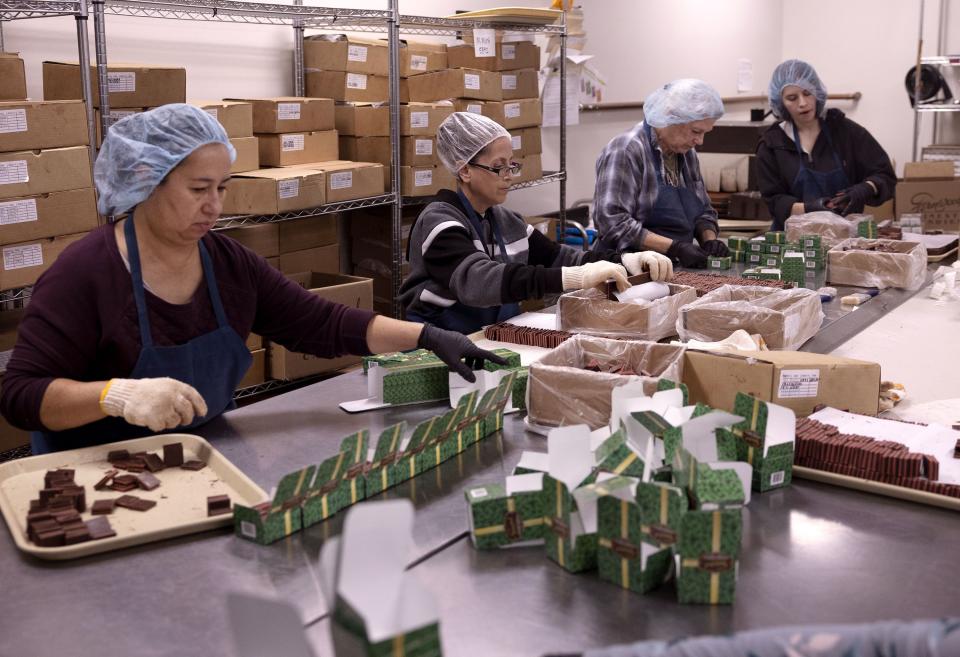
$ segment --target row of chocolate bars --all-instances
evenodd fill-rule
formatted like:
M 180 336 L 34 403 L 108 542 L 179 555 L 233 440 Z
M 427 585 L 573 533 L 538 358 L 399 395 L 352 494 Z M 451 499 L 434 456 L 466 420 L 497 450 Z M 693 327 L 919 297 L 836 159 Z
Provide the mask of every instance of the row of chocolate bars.
M 473 543 L 478 550 L 541 544 L 549 558 L 571 573 L 597 570 L 601 579 L 638 593 L 647 593 L 675 577 L 679 603 L 729 604 L 734 601 L 740 551 L 743 506 L 749 503 L 751 490 L 766 491 L 790 485 L 792 474 L 795 417 L 793 411 L 738 392 L 732 414 L 700 404 L 688 407 L 686 387 L 626 400 L 623 388 L 615 389 L 611 425 L 592 432 L 584 425 L 553 429 L 548 435 L 548 454 L 524 453 L 514 473 L 503 482 L 466 489 Z
M 504 408 L 512 396 L 517 373 L 511 372 L 502 378 L 498 386 L 488 390 L 481 396 L 478 390 L 460 397 L 455 408 L 418 424 L 407 439 L 407 422 L 402 422 L 384 429 L 371 450 L 369 432 L 365 430 L 344 437 L 338 454 L 317 465 L 311 465 L 285 475 L 279 483 L 272 500 L 250 507 L 237 504 L 234 508 L 235 533 L 240 537 L 262 544 L 269 544 L 328 518 L 345 508 L 414 477 L 461 453 L 471 445 L 502 428 Z

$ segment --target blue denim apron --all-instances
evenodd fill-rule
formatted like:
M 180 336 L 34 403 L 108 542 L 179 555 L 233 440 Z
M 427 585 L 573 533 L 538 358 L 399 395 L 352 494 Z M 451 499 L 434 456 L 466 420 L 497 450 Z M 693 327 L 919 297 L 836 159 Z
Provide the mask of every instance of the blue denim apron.
M 794 140 L 799 160 L 799 169 L 791 186 L 791 195 L 803 202 L 814 201 L 820 198 L 833 196 L 850 185 L 848 178 L 843 168 L 842 162 L 833 145 L 831 136 L 828 128 L 821 120 L 821 131 L 825 136 L 833 157 L 836 167 L 828 171 L 822 172 L 808 168 L 805 164 L 805 157 L 800 142 L 798 130 L 795 124 L 793 126 Z M 772 226 L 772 230 L 783 230 L 784 226 L 775 220 Z
M 645 123 L 644 130 L 653 152 L 657 183 L 657 198 L 649 216 L 644 222 L 643 227 L 652 232 L 679 242 L 692 242 L 694 238 L 695 220 L 706 212 L 706 206 L 695 193 L 683 185 L 676 187 L 665 183 L 662 172 L 662 160 L 659 150 L 653 146 L 651 127 Z M 689 181 L 689 174 L 684 178 Z
M 229 324 L 223 307 L 209 254 L 201 240 L 198 245 L 207 288 L 218 325 L 217 329 L 177 346 L 156 346 L 153 341 L 148 314 L 133 214 L 123 226 L 141 339 L 141 350 L 134 368 L 126 378 L 138 379 L 142 378 L 169 377 L 195 387 L 208 405 L 207 416 L 195 418 L 193 422 L 170 431 L 181 431 L 196 427 L 234 407 L 233 395 L 236 387 L 252 363 L 252 358 L 243 339 Z M 31 437 L 32 452 L 37 454 L 83 447 L 154 434 L 147 428 L 129 424 L 122 418 L 109 417 L 80 427 L 58 432 L 32 432 Z

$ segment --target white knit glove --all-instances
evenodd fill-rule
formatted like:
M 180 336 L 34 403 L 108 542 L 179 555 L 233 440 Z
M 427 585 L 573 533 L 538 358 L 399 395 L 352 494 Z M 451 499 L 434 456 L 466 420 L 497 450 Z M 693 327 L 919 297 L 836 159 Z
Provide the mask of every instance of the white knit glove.
M 632 286 L 627 279 L 627 271 L 622 265 L 604 261 L 598 261 L 579 266 L 569 267 L 562 267 L 562 284 L 564 290 L 575 290 L 601 286 L 611 278 L 615 280 L 618 291 L 623 291 Z
M 623 264 L 631 276 L 637 275 L 645 270 L 649 271 L 652 281 L 662 281 L 671 279 L 673 275 L 673 266 L 672 261 L 669 257 L 653 251 L 642 251 L 622 254 L 621 259 Z
M 201 417 L 207 414 L 207 405 L 197 390 L 191 386 L 171 378 L 161 378 L 129 379 L 112 379 L 101 394 L 100 407 L 107 415 L 124 418 L 130 424 L 147 427 L 154 432 L 192 423 L 195 417 Z

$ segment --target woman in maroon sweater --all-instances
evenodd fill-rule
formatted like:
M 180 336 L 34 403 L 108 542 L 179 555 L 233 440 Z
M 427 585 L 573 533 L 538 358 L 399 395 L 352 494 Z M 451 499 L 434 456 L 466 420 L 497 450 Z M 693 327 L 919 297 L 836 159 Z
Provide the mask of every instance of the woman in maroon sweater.
M 34 453 L 81 447 L 172 429 L 196 427 L 231 407 L 233 391 L 252 361 L 244 340 L 253 331 L 291 350 L 326 357 L 421 348 L 431 349 L 453 369 L 472 380 L 470 369 L 461 361 L 463 357 L 501 359 L 474 346 L 462 335 L 419 324 L 403 322 L 327 301 L 301 288 L 237 242 L 210 231 L 219 216 L 234 151 L 221 125 L 206 112 L 180 103 L 128 117 L 112 126 L 95 165 L 99 212 L 107 217 L 129 212 L 129 218 L 98 228 L 66 250 L 36 284 L 0 391 L 0 410 L 11 424 L 32 431 Z

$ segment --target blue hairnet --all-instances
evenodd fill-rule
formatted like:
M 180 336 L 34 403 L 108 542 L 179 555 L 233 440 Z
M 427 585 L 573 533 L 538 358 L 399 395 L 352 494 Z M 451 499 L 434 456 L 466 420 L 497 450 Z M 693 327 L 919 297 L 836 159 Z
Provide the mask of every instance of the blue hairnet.
M 824 110 L 827 95 L 827 91 L 813 67 L 802 60 L 792 59 L 783 62 L 775 68 L 771 78 L 768 91 L 770 106 L 775 116 L 781 120 L 791 120 L 789 113 L 783 105 L 782 95 L 785 87 L 791 85 L 799 87 L 813 94 L 816 100 L 816 115 L 821 116 Z
M 456 177 L 460 169 L 492 142 L 503 137 L 510 139 L 510 133 L 502 126 L 488 117 L 479 114 L 467 112 L 454 112 L 441 123 L 437 130 L 437 154 L 444 166 Z
M 146 112 L 134 114 L 122 119 L 110 127 L 94 165 L 94 180 L 99 193 L 98 210 L 104 216 L 121 214 L 145 200 L 173 169 L 198 148 L 211 143 L 220 143 L 227 147 L 232 163 L 236 158 L 236 152 L 221 124 L 204 110 L 188 104 L 168 104 Z
M 724 114 L 723 103 L 717 91 L 707 83 L 697 79 L 677 79 L 657 89 L 646 98 L 643 108 L 644 119 L 651 127 L 662 128 L 672 125 L 684 124 L 707 119 L 717 119 Z

